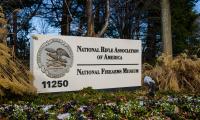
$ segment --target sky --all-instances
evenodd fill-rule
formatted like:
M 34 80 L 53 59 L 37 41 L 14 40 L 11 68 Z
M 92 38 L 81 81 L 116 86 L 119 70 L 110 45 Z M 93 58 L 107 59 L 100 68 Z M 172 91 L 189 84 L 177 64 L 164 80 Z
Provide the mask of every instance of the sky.
M 195 11 L 196 9 L 199 14 L 200 12 L 200 0 L 199 0 L 197 4 L 196 3 Z

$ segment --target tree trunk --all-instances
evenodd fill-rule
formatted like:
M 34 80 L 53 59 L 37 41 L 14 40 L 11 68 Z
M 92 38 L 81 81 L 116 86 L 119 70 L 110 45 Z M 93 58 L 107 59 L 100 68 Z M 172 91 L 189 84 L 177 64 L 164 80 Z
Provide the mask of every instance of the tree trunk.
M 105 9 L 106 13 L 105 11 L 105 22 L 103 26 L 99 32 L 97 33 L 95 33 L 94 28 L 94 16 L 92 11 L 93 5 L 92 0 L 86 0 L 86 8 L 87 24 L 87 36 L 93 37 L 91 36 L 101 37 L 105 32 L 108 26 L 110 14 L 109 6 L 110 6 L 109 0 L 106 0 L 106 4 Z
M 68 6 L 69 7 L 71 1 L 69 0 L 63 0 L 62 13 L 61 28 L 61 35 L 69 35 L 70 31 L 70 25 L 71 19 L 69 13 L 68 9 L 69 10 Z
M 13 44 L 15 56 L 17 53 L 17 15 L 18 9 L 17 9 L 13 11 L 13 16 L 12 14 L 13 20 Z
M 102 5 L 100 1 L 98 4 L 97 2 L 95 13 L 94 17 L 95 15 L 94 20 L 94 31 L 96 34 L 99 30 L 100 27 L 101 29 L 102 21 L 100 19 L 100 6 Z
M 146 53 L 146 58 L 145 60 L 150 63 L 153 63 L 155 59 L 156 55 L 156 28 L 155 21 L 153 19 L 154 15 L 155 17 L 155 12 L 151 10 L 149 10 L 148 13 L 148 19 L 147 17 L 148 21 L 147 36 L 146 46 L 147 46 L 145 53 Z
M 164 50 L 162 51 L 167 55 L 171 56 L 173 55 L 172 50 L 172 40 L 171 25 L 171 20 L 170 5 L 170 0 L 161 0 L 161 6 L 162 22 L 162 37 Z
M 91 36 L 89 37 L 93 36 L 94 28 L 93 18 L 92 7 L 92 0 L 86 0 L 86 9 L 87 23 L 87 36 Z
M 140 19 L 139 14 L 136 14 L 135 19 L 135 28 L 134 33 L 136 33 L 132 36 L 135 36 L 131 39 L 135 39 L 136 37 L 136 40 L 139 40 L 140 35 L 139 37 L 140 33 Z

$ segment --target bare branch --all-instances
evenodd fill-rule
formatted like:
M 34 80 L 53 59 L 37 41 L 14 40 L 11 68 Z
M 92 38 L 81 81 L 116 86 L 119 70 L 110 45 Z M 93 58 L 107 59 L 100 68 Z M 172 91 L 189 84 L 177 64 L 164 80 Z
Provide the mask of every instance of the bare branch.
M 65 1 L 67 0 L 64 1 L 67 7 L 68 11 L 69 14 L 72 20 L 73 20 L 73 17 L 70 11 L 68 3 Z

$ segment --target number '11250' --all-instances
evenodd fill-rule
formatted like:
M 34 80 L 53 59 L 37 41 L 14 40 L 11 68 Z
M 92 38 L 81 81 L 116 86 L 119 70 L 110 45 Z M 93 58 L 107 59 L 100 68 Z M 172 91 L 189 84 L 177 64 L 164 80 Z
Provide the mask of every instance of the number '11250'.
M 44 81 L 42 82 L 43 88 L 50 88 L 63 87 L 67 87 L 68 85 L 68 81 L 66 80 L 55 80 L 51 81 Z

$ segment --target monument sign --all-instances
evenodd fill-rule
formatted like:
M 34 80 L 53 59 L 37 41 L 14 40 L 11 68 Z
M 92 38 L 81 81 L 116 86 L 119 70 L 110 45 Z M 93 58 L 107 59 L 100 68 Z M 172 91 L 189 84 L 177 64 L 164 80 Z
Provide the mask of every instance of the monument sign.
M 117 88 L 134 87 L 141 86 L 141 41 L 137 40 L 116 39 L 104 38 L 85 37 L 63 36 L 35 35 L 31 41 L 30 58 L 30 67 L 32 72 L 34 76 L 34 84 L 37 89 L 37 93 L 55 92 L 70 91 L 74 91 L 82 89 L 86 87 L 91 87 L 95 89 L 104 89 Z

